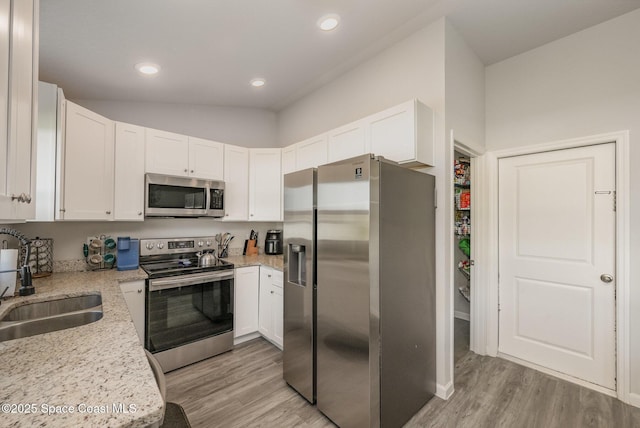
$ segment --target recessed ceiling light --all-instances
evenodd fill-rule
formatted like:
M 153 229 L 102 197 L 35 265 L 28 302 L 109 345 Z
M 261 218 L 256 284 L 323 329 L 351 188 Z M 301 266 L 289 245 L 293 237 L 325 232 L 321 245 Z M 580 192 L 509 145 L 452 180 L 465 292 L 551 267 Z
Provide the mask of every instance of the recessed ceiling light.
M 322 17 L 318 20 L 317 24 L 320 29 L 324 31 L 330 31 L 336 28 L 339 24 L 340 18 L 337 14 L 330 14 Z
M 157 74 L 160 70 L 160 66 L 156 64 L 152 63 L 139 63 L 135 65 L 136 70 L 140 73 L 144 75 L 149 75 L 149 76 Z
M 264 86 L 266 82 L 265 79 L 261 78 L 255 78 L 251 80 L 250 83 L 253 87 L 260 87 Z

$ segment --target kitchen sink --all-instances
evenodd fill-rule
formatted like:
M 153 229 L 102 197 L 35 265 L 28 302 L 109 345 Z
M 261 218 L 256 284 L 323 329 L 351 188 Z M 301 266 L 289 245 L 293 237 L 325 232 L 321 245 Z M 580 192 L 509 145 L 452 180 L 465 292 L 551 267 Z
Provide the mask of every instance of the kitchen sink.
M 100 293 L 80 296 L 63 298 L 59 299 L 40 302 L 30 303 L 17 307 L 8 312 L 0 321 L 20 321 L 37 319 L 65 313 L 74 312 L 99 306 L 103 303 Z
M 84 325 L 100 320 L 103 316 L 101 294 L 96 294 L 87 295 L 26 304 L 15 308 L 8 312 L 0 321 L 0 342 L 37 335 Z

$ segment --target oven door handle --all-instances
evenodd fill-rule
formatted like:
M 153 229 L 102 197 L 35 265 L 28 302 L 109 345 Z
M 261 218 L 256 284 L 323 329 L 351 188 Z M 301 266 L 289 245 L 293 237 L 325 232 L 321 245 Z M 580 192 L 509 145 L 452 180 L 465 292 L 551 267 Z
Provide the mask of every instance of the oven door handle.
M 175 288 L 179 288 L 185 286 L 201 284 L 203 283 L 220 281 L 234 278 L 233 269 L 232 271 L 213 273 L 199 274 L 184 276 L 175 276 L 163 279 L 153 279 L 149 280 L 149 292 Z

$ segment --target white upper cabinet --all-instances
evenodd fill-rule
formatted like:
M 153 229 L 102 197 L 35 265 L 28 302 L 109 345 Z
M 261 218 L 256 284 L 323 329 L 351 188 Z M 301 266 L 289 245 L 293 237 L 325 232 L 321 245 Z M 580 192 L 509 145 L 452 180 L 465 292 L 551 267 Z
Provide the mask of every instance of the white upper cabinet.
M 38 28 L 38 2 L 31 0 L 0 0 L 0 171 L 0 221 L 19 221 L 35 218 L 35 149 L 36 123 L 34 119 L 37 114 L 37 92 L 38 56 L 37 36 Z
M 116 121 L 115 128 L 115 176 L 114 219 L 122 221 L 144 221 L 144 193 L 145 137 L 145 128 Z
M 193 137 L 188 137 L 189 149 L 189 176 L 199 178 L 217 180 L 223 181 L 224 177 L 224 144 L 219 142 L 211 141 Z
M 282 184 L 281 161 L 281 149 L 250 149 L 249 168 L 250 185 L 249 188 L 249 221 L 281 221 L 281 199 L 282 195 L 281 188 Z
M 217 142 L 202 139 L 148 128 L 146 132 L 146 172 L 179 176 L 219 180 L 223 180 L 224 144 Z
M 288 173 L 293 172 L 297 170 L 296 164 L 297 152 L 297 147 L 294 145 L 292 145 L 282 149 L 282 174 L 284 175 Z
M 433 110 L 416 100 L 412 100 L 368 117 L 364 119 L 367 123 L 370 142 L 370 151 L 376 155 L 380 155 L 390 160 L 409 166 L 419 166 L 423 165 L 434 166 L 433 117 Z
M 317 136 L 282 149 L 283 174 L 346 159 L 368 153 L 379 155 L 409 167 L 434 165 L 433 113 L 430 108 L 414 99 Z M 291 166 L 295 162 L 295 170 Z
M 179 176 L 188 176 L 189 170 L 189 148 L 188 137 L 183 135 L 147 128 L 146 131 L 146 172 Z
M 114 186 L 114 122 L 93 112 L 66 100 L 66 120 L 64 146 L 64 163 L 63 177 L 61 185 L 61 219 L 68 220 L 113 220 Z
M 328 162 L 333 162 L 346 159 L 367 153 L 368 151 L 368 146 L 365 134 L 365 122 L 360 120 L 333 130 L 328 133 Z
M 246 221 L 248 217 L 249 174 L 249 149 L 232 145 L 224 144 L 224 173 L 225 191 L 224 195 L 225 211 L 225 215 L 224 220 L 233 221 Z
M 323 134 L 296 144 L 296 170 L 301 170 L 326 164 L 328 159 L 327 134 Z

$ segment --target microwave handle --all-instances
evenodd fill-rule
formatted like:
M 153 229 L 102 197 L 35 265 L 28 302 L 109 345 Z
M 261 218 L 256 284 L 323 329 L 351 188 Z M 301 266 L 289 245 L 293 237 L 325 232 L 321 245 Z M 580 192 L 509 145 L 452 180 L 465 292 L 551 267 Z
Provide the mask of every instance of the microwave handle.
M 233 270 L 230 271 L 183 276 L 174 276 L 169 278 L 157 279 L 153 279 L 149 280 L 149 292 L 158 291 L 168 289 L 178 288 L 191 285 L 195 285 L 210 282 L 220 281 L 234 278 Z

